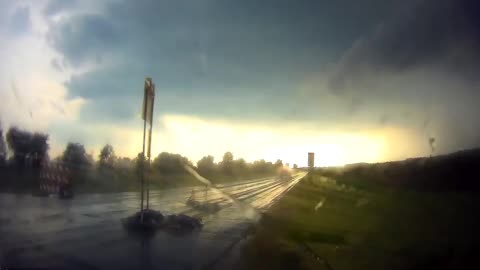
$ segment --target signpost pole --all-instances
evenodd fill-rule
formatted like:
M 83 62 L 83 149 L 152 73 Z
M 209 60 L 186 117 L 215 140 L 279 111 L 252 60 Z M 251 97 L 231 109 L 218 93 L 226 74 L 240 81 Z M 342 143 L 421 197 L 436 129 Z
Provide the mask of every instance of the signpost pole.
M 140 174 L 141 178 L 141 221 L 143 224 L 143 220 L 144 200 L 144 176 L 145 160 L 146 162 L 145 155 L 145 143 L 147 118 L 145 116 L 144 118 L 143 139 L 142 158 Z M 146 116 L 147 111 L 147 107 L 148 95 L 146 87 L 144 90 L 144 102 L 143 115 Z
M 152 119 L 151 119 L 149 131 L 149 135 L 148 150 L 147 149 L 148 157 L 148 164 L 150 170 L 151 162 L 151 147 L 152 133 L 153 119 Z M 155 93 L 155 85 L 153 84 L 151 85 L 152 89 L 151 93 L 152 95 L 152 109 L 151 107 L 152 113 L 152 118 L 153 118 L 154 103 Z M 149 209 L 149 181 L 147 181 L 147 185 L 146 204 L 146 208 Z
M 141 211 L 141 223 L 143 223 L 144 209 L 148 209 L 149 209 L 149 184 L 147 180 L 146 208 L 144 208 L 145 186 L 145 168 L 147 161 L 147 155 L 148 157 L 148 166 L 150 166 L 152 130 L 154 97 L 155 96 L 154 89 L 154 85 L 151 78 L 145 78 L 144 90 L 143 111 L 142 117 L 144 121 L 143 136 L 142 156 L 140 172 L 141 182 L 141 203 L 140 207 Z M 149 123 L 149 135 L 148 139 L 147 152 L 146 151 L 146 127 L 148 121 Z

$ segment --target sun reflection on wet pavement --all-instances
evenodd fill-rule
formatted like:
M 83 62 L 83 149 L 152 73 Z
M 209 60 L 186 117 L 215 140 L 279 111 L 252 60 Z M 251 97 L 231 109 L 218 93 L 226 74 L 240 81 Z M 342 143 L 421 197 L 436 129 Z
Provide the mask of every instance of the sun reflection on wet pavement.
M 187 206 L 185 202 L 191 194 L 192 188 L 183 188 L 153 191 L 150 196 L 150 207 L 165 214 L 184 213 L 201 217 L 204 223 L 202 231 L 179 235 L 160 231 L 151 237 L 140 239 L 127 233 L 119 220 L 138 211 L 139 203 L 139 194 L 135 192 L 108 194 L 79 194 L 72 200 L 60 200 L 55 197 L 34 197 L 27 195 L 0 194 L 0 237 L 2 241 L 0 248 L 2 265 L 22 267 L 56 267 L 74 269 L 123 269 L 138 268 L 189 269 L 214 268 L 215 264 L 230 246 L 243 238 L 246 231 L 256 221 L 257 213 L 264 211 L 287 191 L 306 175 L 302 173 L 297 175 L 290 181 L 280 181 L 274 177 L 215 186 L 220 190 L 211 189 L 206 193 L 198 192 L 198 200 L 217 203 L 220 207 L 220 211 L 210 214 L 199 212 Z M 227 193 L 240 203 L 234 203 L 221 194 Z M 204 187 L 196 187 L 199 191 Z

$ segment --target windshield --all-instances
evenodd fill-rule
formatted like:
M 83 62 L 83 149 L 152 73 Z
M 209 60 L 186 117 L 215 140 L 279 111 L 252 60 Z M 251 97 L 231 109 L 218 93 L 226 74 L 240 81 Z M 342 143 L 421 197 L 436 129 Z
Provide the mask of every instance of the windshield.
M 0 226 L 0 268 L 199 269 L 457 269 L 473 263 L 476 246 L 476 218 L 480 158 L 479 83 L 476 75 L 480 70 L 480 6 L 475 0 L 428 0 L 298 1 L 276 0 L 254 1 L 176 0 L 141 1 L 119 0 L 91 1 L 61 0 L 0 1 Z

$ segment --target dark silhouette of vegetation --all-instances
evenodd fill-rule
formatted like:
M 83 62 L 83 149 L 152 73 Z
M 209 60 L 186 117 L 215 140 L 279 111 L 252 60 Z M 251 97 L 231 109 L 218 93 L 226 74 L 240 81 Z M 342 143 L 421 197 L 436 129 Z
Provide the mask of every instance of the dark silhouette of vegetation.
M 14 127 L 9 129 L 6 136 L 8 147 L 13 154 L 13 160 L 17 166 L 22 167 L 25 165 L 25 160 L 28 154 L 29 150 L 29 143 L 31 139 L 31 134 L 28 132 L 20 130 Z
M 182 156 L 178 154 L 174 154 L 165 152 L 162 152 L 153 160 L 152 165 L 152 169 L 157 171 L 163 174 L 182 174 L 186 173 L 184 167 L 186 165 L 193 166 L 187 158 Z
M 215 174 L 217 169 L 216 166 L 216 164 L 214 162 L 214 157 L 209 155 L 208 155 L 199 160 L 197 163 L 198 172 L 202 175 L 209 176 L 211 176 Z
M 115 161 L 116 156 L 113 148 L 110 144 L 106 144 L 102 149 L 99 155 L 99 166 L 102 168 L 113 168 Z
M 84 182 L 88 174 L 88 170 L 90 170 L 93 163 L 92 158 L 86 154 L 85 147 L 79 143 L 75 143 L 69 142 L 60 159 L 60 161 L 67 165 L 71 172 L 71 176 L 72 184 L 77 185 Z
M 90 161 L 83 145 L 78 143 L 75 143 L 69 142 L 61 157 L 61 160 L 66 163 L 70 165 L 79 166 L 87 166 L 92 165 Z
M 222 160 L 218 164 L 214 163 L 214 158 L 211 156 L 206 156 L 199 160 L 197 163 L 198 172 L 204 176 L 211 177 L 213 181 L 221 181 L 221 179 L 228 179 L 232 180 L 267 176 L 276 174 L 278 170 L 284 163 L 279 159 L 275 164 L 261 160 L 250 163 L 246 162 L 243 158 L 235 159 L 231 152 L 226 152 L 224 155 Z
M 252 167 L 252 172 L 261 174 L 263 173 L 267 173 L 271 170 L 275 170 L 275 167 L 273 163 L 271 162 L 267 162 L 263 159 L 255 161 L 254 161 L 251 167 Z
M 4 166 L 0 172 L 1 185 L 9 190 L 17 191 L 30 189 L 34 185 L 38 185 L 39 174 L 42 162 L 48 159 L 48 135 L 40 133 L 34 133 L 27 131 L 21 130 L 15 127 L 11 127 L 7 132 L 6 137 L 8 152 L 11 156 L 8 162 L 2 161 Z M 3 145 L 2 150 L 4 159 L 6 158 L 7 150 L 3 141 L 3 131 L 1 140 Z
M 226 152 L 224 155 L 222 160 L 219 165 L 223 173 L 227 175 L 233 175 L 233 154 L 230 152 Z
M 26 166 L 28 161 L 33 167 L 39 167 L 41 162 L 47 158 L 48 144 L 48 135 L 40 133 L 31 133 L 27 131 L 21 130 L 15 127 L 11 127 L 7 132 L 6 137 L 8 147 L 13 154 L 13 161 L 20 169 Z
M 40 166 L 40 163 L 47 158 L 48 153 L 47 152 L 49 147 L 47 142 L 48 140 L 48 135 L 39 133 L 34 133 L 32 136 L 30 143 L 30 150 L 29 154 L 32 159 L 33 163 L 34 161 L 34 166 L 36 167 Z
M 323 175 L 333 177 L 346 184 L 350 184 L 357 187 L 385 186 L 409 188 L 420 190 L 480 190 L 480 169 L 480 149 L 475 149 L 457 152 L 452 154 L 423 158 L 414 158 L 401 161 L 371 164 L 357 164 L 347 165 L 344 169 L 326 168 L 317 170 Z
M 116 157 L 114 149 L 109 143 L 102 148 L 98 157 L 97 167 L 93 166 L 95 162 L 90 155 L 86 154 L 85 147 L 79 143 L 69 142 L 62 155 L 55 160 L 70 166 L 76 182 L 82 184 L 85 191 L 93 190 L 104 191 L 119 191 L 139 189 L 138 176 L 140 171 L 143 167 L 146 172 L 146 177 L 152 184 L 152 188 L 198 185 L 198 181 L 186 172 L 184 164 L 197 169 L 199 173 L 216 183 L 247 179 L 251 179 L 276 175 L 283 164 L 283 160 L 278 160 L 274 163 L 263 160 L 258 160 L 250 163 L 241 158 L 235 159 L 233 153 L 227 151 L 220 162 L 216 163 L 213 156 L 206 156 L 197 161 L 196 166 L 187 158 L 178 154 L 163 152 L 153 159 L 152 163 L 142 167 L 143 156 L 140 152 L 136 158 Z M 480 171 L 476 168 L 480 167 L 480 149 L 474 149 L 441 156 L 408 159 L 403 161 L 372 164 L 356 164 L 348 165 L 341 169 L 335 168 L 326 168 L 318 169 L 315 173 L 333 177 L 340 183 L 350 184 L 359 188 L 378 185 L 430 190 L 480 190 Z M 5 137 L 6 146 L 3 137 L 3 130 L 0 129 L 0 164 L 4 164 L 0 173 L 3 179 L 1 186 L 15 185 L 17 189 L 26 189 L 37 183 L 29 178 L 36 178 L 42 161 L 48 160 L 48 135 L 40 133 L 34 133 L 13 127 L 8 130 Z M 9 162 L 5 162 L 8 153 L 10 156 Z M 17 174 L 13 174 L 13 167 L 17 169 Z M 297 169 L 297 163 L 292 168 Z M 24 176 L 19 176 L 18 171 Z
M 275 163 L 274 166 L 277 168 L 283 167 L 283 163 L 282 160 L 278 159 Z
M 115 167 L 119 169 L 132 169 L 134 166 L 134 161 L 131 159 L 127 157 L 118 157 L 115 162 Z
M 6 162 L 6 157 L 7 153 L 6 152 L 6 148 L 3 135 L 3 131 L 0 127 L 0 166 L 5 166 Z
M 238 176 L 246 176 L 250 174 L 250 170 L 249 165 L 243 158 L 239 158 L 241 159 L 234 160 L 232 166 L 233 164 L 233 170 L 232 168 L 233 174 L 233 175 Z
M 137 155 L 133 160 L 134 168 L 136 173 L 138 174 L 140 173 L 142 168 L 142 164 L 144 160 L 143 153 L 141 152 L 137 154 Z
M 216 183 L 247 179 L 251 179 L 276 175 L 279 168 L 284 165 L 280 159 L 273 163 L 262 160 L 250 163 L 241 158 L 235 159 L 233 153 L 227 151 L 220 162 L 215 163 L 213 156 L 205 156 L 197 162 L 196 166 L 187 158 L 179 154 L 163 152 L 156 156 L 148 165 L 141 152 L 133 159 L 126 157 L 116 157 L 113 146 L 108 144 L 103 147 L 98 156 L 98 161 L 93 160 L 92 156 L 87 154 L 84 145 L 74 142 L 69 142 L 62 154 L 50 162 L 59 163 L 69 168 L 68 176 L 77 190 L 81 192 L 109 192 L 133 190 L 139 190 L 139 177 L 141 170 L 145 169 L 145 177 L 154 189 L 158 188 L 200 185 L 198 181 L 185 170 L 185 165 L 192 167 L 205 177 Z M 0 172 L 2 178 L 9 179 L 0 183 L 0 190 L 13 190 L 22 191 L 38 189 L 38 179 L 42 161 L 48 160 L 48 135 L 39 133 L 33 133 L 13 127 L 9 129 L 6 138 L 9 150 L 12 154 L 10 166 L 6 164 Z M 1 140 L 0 141 L 0 155 L 7 152 L 6 147 L 2 147 Z M 3 134 L 0 129 L 0 140 Z

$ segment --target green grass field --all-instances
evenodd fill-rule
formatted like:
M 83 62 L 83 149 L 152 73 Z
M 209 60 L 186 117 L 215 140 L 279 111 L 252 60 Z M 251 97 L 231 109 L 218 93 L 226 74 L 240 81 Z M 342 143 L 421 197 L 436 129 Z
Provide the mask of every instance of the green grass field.
M 324 177 L 318 173 L 304 179 L 265 214 L 257 226 L 254 234 L 245 249 L 248 266 L 253 269 L 458 269 L 474 261 L 478 244 L 477 228 L 480 224 L 475 219 L 479 209 L 476 194 L 468 193 L 438 192 L 426 192 L 380 187 L 366 187 L 359 189 L 337 183 L 333 179 Z

